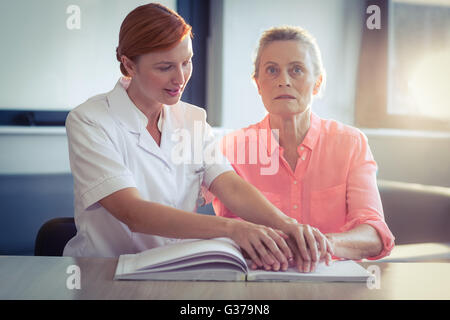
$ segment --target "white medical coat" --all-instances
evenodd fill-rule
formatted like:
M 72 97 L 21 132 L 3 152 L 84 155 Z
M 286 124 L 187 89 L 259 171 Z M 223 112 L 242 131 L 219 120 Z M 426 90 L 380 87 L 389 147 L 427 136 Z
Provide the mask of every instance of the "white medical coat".
M 128 96 L 126 89 L 129 83 L 122 78 L 111 92 L 93 97 L 71 111 L 66 119 L 66 127 L 69 145 L 69 155 L 74 184 L 74 214 L 77 232 L 76 236 L 69 241 L 64 250 L 64 256 L 105 257 L 116 257 L 122 254 L 138 252 L 171 243 L 174 239 L 134 232 L 108 212 L 98 201 L 123 188 L 136 187 L 144 199 L 188 211 L 195 211 L 200 189 L 207 190 L 214 179 L 221 174 L 233 169 L 220 152 L 216 153 L 214 162 L 206 161 L 201 154 L 216 144 L 211 128 L 206 122 L 206 112 L 202 109 L 181 101 L 175 105 L 163 107 L 158 124 L 161 134 L 161 142 L 159 147 L 146 129 L 147 118 L 134 104 Z M 185 144 L 188 138 L 192 138 L 189 144 Z

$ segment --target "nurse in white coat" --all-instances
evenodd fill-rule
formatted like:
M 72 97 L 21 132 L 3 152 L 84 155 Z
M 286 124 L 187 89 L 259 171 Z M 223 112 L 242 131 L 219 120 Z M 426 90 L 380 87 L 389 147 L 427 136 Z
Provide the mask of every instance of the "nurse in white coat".
M 233 239 L 258 266 L 273 270 L 286 269 L 298 250 L 285 242 L 290 237 L 299 248 L 313 241 L 304 235 L 304 226 L 286 216 L 269 202 L 253 187 L 238 176 L 226 161 L 207 162 L 204 156 L 214 141 L 210 126 L 206 122 L 206 112 L 202 109 L 179 100 L 192 72 L 192 55 L 191 28 L 177 13 L 154 3 L 135 8 L 125 19 L 121 27 L 117 57 L 124 75 L 110 92 L 93 97 L 71 111 L 66 121 L 71 169 L 74 179 L 76 236 L 69 241 L 64 250 L 65 256 L 114 257 L 128 253 L 134 253 L 171 243 L 177 239 L 227 237 Z M 246 221 L 198 214 L 194 212 L 201 199 L 210 192 L 215 195 L 228 207 Z M 192 138 L 192 143 L 188 143 L 182 139 Z M 318 259 L 311 254 L 311 260 Z

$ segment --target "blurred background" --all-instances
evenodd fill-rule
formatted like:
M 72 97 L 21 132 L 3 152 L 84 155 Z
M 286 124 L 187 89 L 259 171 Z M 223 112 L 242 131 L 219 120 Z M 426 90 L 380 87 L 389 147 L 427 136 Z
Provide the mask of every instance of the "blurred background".
M 313 102 L 313 111 L 322 117 L 334 119 L 359 128 L 366 134 L 379 168 L 380 191 L 386 202 L 385 214 L 400 236 L 400 243 L 450 242 L 450 228 L 450 0 L 408 0 L 376 1 L 348 0 L 163 0 L 159 2 L 177 11 L 194 27 L 194 72 L 183 99 L 206 109 L 209 121 L 219 136 L 228 130 L 240 128 L 260 121 L 266 113 L 251 77 L 255 50 L 261 33 L 269 27 L 283 25 L 299 25 L 310 31 L 317 39 L 327 74 L 327 84 L 323 96 Z M 64 120 L 70 110 L 94 95 L 111 91 L 121 74 L 115 54 L 121 22 L 132 9 L 149 1 L 125 0 L 0 0 L 0 69 L 4 75 L 0 79 L 0 214 L 4 222 L 0 228 L 0 254 L 33 254 L 34 239 L 40 226 L 52 217 L 73 216 L 73 196 Z M 422 236 L 422 228 L 429 228 Z

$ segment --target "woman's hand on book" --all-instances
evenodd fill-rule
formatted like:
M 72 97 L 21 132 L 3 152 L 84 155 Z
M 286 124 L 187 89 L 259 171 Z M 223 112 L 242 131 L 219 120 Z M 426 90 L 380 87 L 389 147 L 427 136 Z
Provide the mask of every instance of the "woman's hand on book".
M 296 267 L 299 272 L 314 272 L 319 262 L 320 263 L 324 263 L 329 267 L 332 263 L 332 255 L 328 252 L 322 253 L 318 261 L 314 263 L 310 261 L 304 261 L 301 255 L 295 242 L 292 238 L 286 239 L 286 241 L 290 247 L 294 254 L 294 258 L 289 262 L 289 267 Z M 258 269 L 258 267 L 253 261 L 250 267 L 253 270 Z M 271 270 L 270 267 L 263 266 L 265 270 Z
M 328 266 L 331 262 L 331 258 L 333 254 L 333 247 L 329 239 L 316 228 L 306 224 L 301 224 L 293 219 L 289 219 L 282 230 L 290 237 L 287 240 L 288 244 L 293 252 L 294 252 L 295 260 L 297 267 L 300 272 L 311 272 L 315 270 L 319 262 L 324 261 Z
M 233 224 L 230 229 L 231 230 L 230 237 L 232 239 L 243 249 L 257 267 L 275 271 L 282 270 L 287 270 L 291 261 L 293 261 L 293 254 L 286 242 L 288 236 L 282 232 L 265 226 L 238 220 L 232 220 Z
M 296 267 L 298 271 L 306 273 L 310 272 L 314 272 L 316 268 L 319 263 L 324 263 L 328 266 L 330 266 L 332 262 L 332 256 L 327 250 L 324 254 L 321 250 L 321 256 L 315 261 L 311 260 L 304 260 L 301 255 L 295 242 L 292 238 L 287 240 L 289 246 L 291 247 L 295 257 L 295 261 L 289 267 Z

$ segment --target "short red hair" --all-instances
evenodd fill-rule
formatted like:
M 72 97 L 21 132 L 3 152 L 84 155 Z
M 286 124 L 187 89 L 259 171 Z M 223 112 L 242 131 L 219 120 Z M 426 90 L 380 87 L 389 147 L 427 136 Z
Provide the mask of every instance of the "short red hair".
M 136 8 L 127 15 L 121 25 L 119 36 L 119 44 L 116 50 L 117 61 L 121 62 L 120 69 L 123 75 L 129 76 L 121 61 L 122 54 L 134 61 L 141 55 L 155 51 L 171 49 L 185 38 L 189 34 L 192 38 L 192 27 L 176 12 L 160 4 L 154 3 L 150 3 Z

